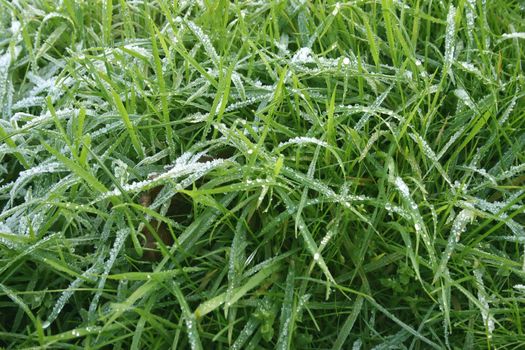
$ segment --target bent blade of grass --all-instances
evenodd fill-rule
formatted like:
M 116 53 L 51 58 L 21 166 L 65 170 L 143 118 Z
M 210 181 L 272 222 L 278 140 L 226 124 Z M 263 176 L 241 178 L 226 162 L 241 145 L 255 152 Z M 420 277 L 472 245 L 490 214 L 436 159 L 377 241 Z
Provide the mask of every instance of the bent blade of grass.
M 422 136 L 416 133 L 410 133 L 409 136 L 418 143 L 418 145 L 422 148 L 423 152 L 429 159 L 432 163 L 432 166 L 436 168 L 448 184 L 452 187 L 452 182 L 439 161 L 439 157 L 435 153 L 430 146 Z M 431 169 L 430 167 L 429 173 Z
M 196 318 L 199 319 L 221 306 L 222 304 L 227 303 L 228 308 L 232 306 L 248 292 L 262 283 L 271 275 L 279 270 L 282 265 L 280 261 L 274 260 L 270 264 L 248 279 L 244 285 L 234 290 L 230 298 L 229 299 L 227 293 L 223 293 L 207 301 L 200 304 L 194 312 Z
M 91 326 L 79 328 L 76 328 L 72 330 L 47 336 L 45 336 L 43 340 L 47 346 L 51 345 L 58 342 L 62 342 L 73 339 L 90 335 L 98 335 L 102 333 L 111 332 L 116 332 L 123 327 L 120 325 L 113 325 L 107 328 L 98 326 Z
M 15 292 L 6 286 L 1 283 L 0 284 L 0 290 L 2 290 L 8 297 L 10 299 L 23 310 L 33 323 L 36 327 L 37 321 L 37 320 L 26 303 L 20 298 L 16 295 L 16 292 Z
M 111 274 L 107 276 L 107 279 L 114 280 L 141 281 L 146 281 L 151 279 L 151 272 L 127 272 L 125 273 Z M 195 267 L 183 267 L 185 268 L 171 270 L 167 270 L 155 272 L 155 279 L 166 279 L 172 277 L 178 276 L 182 274 L 186 274 L 192 272 L 199 272 L 203 271 L 203 268 Z
M 178 240 L 179 244 L 175 244 L 170 251 L 170 255 L 174 254 L 179 249 L 183 248 L 183 251 L 188 251 L 200 237 L 204 235 L 217 218 L 220 212 L 216 209 L 209 207 L 181 233 Z M 238 194 L 234 192 L 227 195 L 219 202 L 224 207 L 228 206 Z M 162 269 L 167 260 L 166 257 L 158 266 L 156 271 Z
M 20 241 L 20 238 L 16 237 L 19 235 L 5 234 L 0 234 L 1 241 L 9 247 L 18 251 L 18 254 L 7 262 L 6 261 L 0 269 L 0 275 L 9 269 L 8 268 L 24 257 L 33 255 L 37 251 L 44 248 L 48 243 L 52 243 L 58 238 L 62 238 L 62 234 L 58 232 L 49 235 L 35 242 L 31 245 L 26 245 L 18 244 L 14 245 L 13 241 L 16 240 Z M 76 276 L 77 278 L 78 274 L 72 270 L 66 267 L 65 266 L 63 271 L 67 273 L 71 276 Z M 52 262 L 47 259 L 48 258 L 44 258 L 47 264 Z M 28 240 L 27 239 L 28 243 L 33 243 Z M 6 241 L 9 240 L 9 243 Z
M 17 147 L 16 143 L 12 140 L 10 136 L 0 124 L 0 142 L 4 142 L 11 148 L 16 150 L 18 148 Z M 30 166 L 23 154 L 17 151 L 12 152 L 14 155 L 19 161 L 25 169 L 28 169 Z
M 49 145 L 42 139 L 41 142 L 45 149 L 54 156 L 75 174 L 84 180 L 94 189 L 101 193 L 108 192 L 108 190 L 105 185 L 98 181 L 98 179 L 92 174 L 83 168 L 78 164 L 74 161 L 66 157 L 61 153 Z
M 313 257 L 314 263 L 318 265 L 321 269 L 330 283 L 336 283 L 326 264 L 323 257 L 319 252 L 319 249 L 315 241 L 302 216 L 294 216 L 297 224 L 298 230 L 303 238 L 307 249 Z M 275 188 L 276 192 L 280 195 L 289 210 L 293 212 L 298 209 L 293 203 L 293 202 L 287 194 L 279 188 Z M 306 175 L 305 178 L 309 178 Z
M 108 319 L 104 321 L 103 331 L 108 330 L 116 320 L 126 312 L 130 310 L 137 301 L 150 295 L 158 286 L 158 281 L 155 279 L 149 279 L 134 291 L 124 302 L 120 303 L 112 303 L 112 311 L 111 315 Z

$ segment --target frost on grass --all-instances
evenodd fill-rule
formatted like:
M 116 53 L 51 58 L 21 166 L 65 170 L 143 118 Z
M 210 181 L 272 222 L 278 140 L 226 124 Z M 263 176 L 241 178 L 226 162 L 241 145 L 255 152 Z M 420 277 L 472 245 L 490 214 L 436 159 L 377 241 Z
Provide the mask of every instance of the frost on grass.
M 449 70 L 453 62 L 454 58 L 455 42 L 455 38 L 456 34 L 455 24 L 456 8 L 451 4 L 448 12 L 447 19 L 447 23 L 445 37 L 445 44 L 444 65 L 446 70 Z
M 65 170 L 62 164 L 55 162 L 46 162 L 46 163 L 33 167 L 24 171 L 20 172 L 18 177 L 14 183 L 11 189 L 10 194 L 10 200 L 9 204 L 12 204 L 15 198 L 17 198 L 19 190 L 29 181 L 35 176 L 53 173 L 60 172 Z
M 463 209 L 456 217 L 453 222 L 446 247 L 444 252 L 442 255 L 441 261 L 435 274 L 434 281 L 445 271 L 447 264 L 450 259 L 455 248 L 460 241 L 461 235 L 465 231 L 467 226 L 475 217 L 473 212 L 469 209 Z
M 10 111 L 6 109 L 6 105 L 7 99 L 10 89 L 12 89 L 11 83 L 8 79 L 8 74 L 11 61 L 11 56 L 10 51 L 0 55 L 0 106 L 2 106 L 4 114 L 9 116 Z
M 118 255 L 121 250 L 130 231 L 127 227 L 116 232 L 116 238 L 110 251 L 108 260 L 105 262 L 103 272 L 101 276 L 97 287 L 97 291 L 94 296 L 89 307 L 89 314 L 94 316 L 94 312 L 95 313 L 98 306 L 98 303 L 101 296 L 108 276 L 116 260 Z M 102 258 L 103 254 L 100 255 Z
M 31 117 L 29 121 L 24 125 L 24 129 L 28 129 L 41 126 L 45 124 L 54 122 L 54 118 L 48 110 L 39 116 L 35 116 L 26 114 L 22 114 L 16 113 L 18 114 L 13 115 L 12 121 L 16 121 L 20 116 Z M 78 109 L 68 108 L 70 107 L 66 107 L 55 111 L 55 114 L 58 120 L 64 119 L 68 120 L 78 115 L 79 111 Z
M 520 204 L 512 205 L 515 200 L 525 192 L 523 191 L 519 191 L 503 202 L 489 202 L 480 198 L 473 198 L 472 203 L 478 208 L 488 217 L 495 217 L 497 221 L 503 222 L 512 232 L 514 236 L 500 237 L 505 240 L 517 242 L 523 244 L 525 243 L 525 228 L 512 218 L 510 218 L 506 211 L 511 210 L 519 211 L 521 208 Z M 523 271 L 525 271 L 525 254 L 523 260 Z
M 476 268 L 473 272 L 476 280 L 476 286 L 478 290 L 477 296 L 480 304 L 480 310 L 482 318 L 488 333 L 488 337 L 492 338 L 493 331 L 495 330 L 495 320 L 491 311 L 490 312 L 489 298 L 483 280 L 483 275 L 480 269 Z
M 525 39 L 525 32 L 516 32 L 514 33 L 506 33 L 501 35 L 501 40 L 516 39 Z
M 230 250 L 228 268 L 228 284 L 226 300 L 227 300 L 226 304 L 228 305 L 228 301 L 231 300 L 235 287 L 236 289 L 242 281 L 241 279 L 245 260 L 246 262 L 246 254 L 245 249 L 247 245 L 246 234 L 243 225 L 243 220 L 239 220 L 236 226 L 236 231 L 234 236 L 232 242 Z
M 289 270 L 288 275 L 286 281 L 286 286 L 285 293 L 281 309 L 280 322 L 279 328 L 280 332 L 277 343 L 275 349 L 282 350 L 288 349 L 291 342 L 290 338 L 291 338 L 293 318 L 293 305 L 295 274 L 293 265 Z
M 188 335 L 188 337 L 190 344 L 190 348 L 193 350 L 197 350 L 202 349 L 202 348 L 198 339 L 199 339 L 198 334 L 197 321 L 194 315 L 192 314 L 190 315 L 185 317 L 185 323 Z
M 438 158 L 435 153 L 430 146 L 419 134 L 411 133 L 410 136 L 413 139 L 421 145 L 424 153 L 433 163 L 438 163 Z
M 324 268 L 339 274 L 346 265 L 337 253 L 359 219 L 386 239 L 379 249 L 371 244 L 363 259 L 376 256 L 394 260 L 401 252 L 387 242 L 401 241 L 390 225 L 400 225 L 415 269 L 444 270 L 442 295 L 417 293 L 417 283 L 408 283 L 407 299 L 416 291 L 421 310 L 440 299 L 441 312 L 436 306 L 425 315 L 410 315 L 410 310 L 397 310 L 410 325 L 389 333 L 377 318 L 378 308 L 371 306 L 367 315 L 356 313 L 356 325 L 368 322 L 384 337 L 370 346 L 357 326 L 344 345 L 349 348 L 392 348 L 410 344 L 413 333 L 442 338 L 434 332 L 451 311 L 450 290 L 456 287 L 448 278 L 464 278 L 457 268 L 464 261 L 450 256 L 467 243 L 460 221 L 474 215 L 503 227 L 481 244 L 465 252 L 466 261 L 499 239 L 525 244 L 523 229 L 519 223 L 522 198 L 511 195 L 524 167 L 520 152 L 525 141 L 513 140 L 519 127 L 520 79 L 513 63 L 523 38 L 510 25 L 490 30 L 497 8 L 484 0 L 467 0 L 459 4 L 437 0 L 418 30 L 432 24 L 440 52 L 427 48 L 424 36 L 413 36 L 412 75 L 396 64 L 368 64 L 369 52 L 357 51 L 366 41 L 365 17 L 352 22 L 351 36 L 343 30 L 349 19 L 369 15 L 367 8 L 357 9 L 350 3 L 329 3 L 317 14 L 307 0 L 293 0 L 283 9 L 268 1 L 238 2 L 228 8 L 227 31 L 233 38 L 213 48 L 215 23 L 201 20 L 199 5 L 205 11 L 204 1 L 182 1 L 173 14 L 173 23 L 161 15 L 164 8 L 148 8 L 166 39 L 159 48 L 164 76 L 171 89 L 162 92 L 154 72 L 149 37 L 133 38 L 134 29 L 140 34 L 141 24 L 134 23 L 124 41 L 114 41 L 114 48 L 90 47 L 97 39 L 78 42 L 63 18 L 52 19 L 36 4 L 22 13 L 18 22 L 1 13 L 13 29 L 0 28 L 0 100 L 4 129 L 17 146 L 0 145 L 3 207 L 13 193 L 16 205 L 0 215 L 0 242 L 24 260 L 34 259 L 50 272 L 62 266 L 78 272 L 55 282 L 62 288 L 49 304 L 43 303 L 37 313 L 46 320 L 57 300 L 66 305 L 46 332 L 45 343 L 68 327 L 67 337 L 84 337 L 84 328 L 67 322 L 81 319 L 67 295 L 85 285 L 95 291 L 72 294 L 81 305 L 90 305 L 88 320 L 104 323 L 114 310 L 97 312 L 112 301 L 125 302 L 143 282 L 103 283 L 117 267 L 122 277 L 142 268 L 142 264 L 121 264 L 124 246 L 118 237 L 114 243 L 108 238 L 128 235 L 106 217 L 119 207 L 94 202 L 97 197 L 71 168 L 44 169 L 56 161 L 39 142 L 41 138 L 107 186 L 112 186 L 112 176 L 97 166 L 97 155 L 126 191 L 135 192 L 166 184 L 149 208 L 162 215 L 174 194 L 204 174 L 212 180 L 194 192 L 209 191 L 232 216 L 203 205 L 177 229 L 189 260 L 214 263 L 208 249 L 230 248 L 229 265 L 221 265 L 219 275 L 180 275 L 176 279 L 222 276 L 222 282 L 204 290 L 185 283 L 182 294 L 194 303 L 240 286 L 242 281 L 280 257 L 278 249 L 288 249 L 294 213 L 302 213 L 299 228 L 306 239 L 293 241 L 298 279 L 315 272 L 302 270 L 327 262 Z M 254 348 L 270 344 L 293 348 L 302 334 L 314 336 L 309 346 L 331 345 L 301 321 L 298 310 L 304 307 L 317 320 L 318 311 L 303 305 L 308 292 L 316 304 L 324 297 L 315 286 L 293 288 L 283 271 L 271 276 L 272 287 L 255 292 L 229 310 L 235 317 L 224 320 L 218 309 L 198 325 L 194 318 L 173 314 L 183 328 L 186 321 L 190 340 L 185 346 L 197 347 L 198 334 L 222 334 L 214 339 L 217 347 Z M 109 80 L 130 114 L 149 157 L 131 157 L 123 125 L 102 92 Z M 234 64 L 223 128 L 229 131 L 201 135 L 202 126 L 210 122 L 206 113 L 221 87 L 224 68 Z M 141 315 L 126 313 L 113 320 L 122 335 L 116 345 L 126 344 L 140 317 L 137 337 L 146 348 L 153 338 Z M 472 283 L 473 297 L 462 303 L 463 313 L 454 312 L 454 322 L 483 309 L 487 325 L 498 304 L 480 294 Z M 281 309 L 281 326 L 272 323 L 276 333 L 271 342 L 261 343 L 262 320 L 252 317 L 262 298 L 276 316 Z M 51 241 L 40 238 L 34 246 L 23 243 L 44 228 L 56 230 L 51 215 L 56 210 L 75 237 Z M 244 207 L 261 216 L 262 232 L 241 233 L 231 242 L 236 219 Z M 173 152 L 188 150 L 233 151 L 232 161 L 198 162 L 199 154 L 186 153 L 163 171 L 161 166 L 172 161 Z M 163 130 L 161 100 L 166 99 L 178 146 L 167 150 L 157 137 Z M 83 161 L 75 160 L 42 102 L 48 94 L 56 103 L 57 117 Z M 93 254 L 87 244 L 105 242 L 95 254 L 101 266 L 95 280 L 79 283 L 75 279 L 92 265 Z M 335 138 L 342 147 L 338 149 L 326 135 L 326 104 L 335 93 Z M 336 171 L 333 156 L 323 158 L 305 175 L 312 149 L 327 147 L 345 165 Z M 484 36 L 501 39 L 502 61 L 499 83 L 490 73 L 497 70 L 497 51 L 483 45 Z M 271 24 L 281 24 L 281 18 L 264 18 L 265 12 L 277 16 L 287 7 L 294 29 L 273 33 Z M 42 260 L 42 247 L 48 255 L 61 251 L 61 246 L 77 248 L 76 254 L 66 254 L 61 266 Z M 384 17 L 370 18 L 371 36 L 386 44 Z M 435 168 L 443 169 L 468 188 L 454 190 L 443 184 Z M 476 125 L 471 108 L 496 114 L 499 122 Z M 155 291 L 136 306 L 151 306 L 152 316 L 162 310 Z M 384 162 L 390 155 L 400 171 L 384 182 Z M 438 231 L 451 200 L 458 205 L 444 233 Z M 32 43 L 41 18 L 46 20 L 33 51 L 23 46 L 21 34 Z M 407 6 L 403 1 L 386 2 L 394 19 Z M 457 86 L 434 75 L 453 67 Z M 455 94 L 459 100 L 457 113 L 441 117 Z M 60 25 L 69 29 L 54 41 L 41 42 Z M 473 337 L 481 337 L 482 316 L 472 318 Z M 276 249 L 248 249 L 260 237 Z M 506 297 L 487 277 L 486 293 Z M 326 309 L 336 328 L 345 314 Z M 381 47 L 386 63 L 391 52 L 401 53 L 402 42 L 398 48 Z M 85 150 L 75 137 L 91 134 L 91 143 Z M 283 69 L 290 71 L 277 95 L 277 82 Z M 104 340 L 105 334 L 85 339 L 85 347 Z M 79 128 L 77 108 L 86 109 L 85 123 Z M 315 213 L 323 213 L 327 227 L 316 224 Z M 134 14 L 136 1 L 127 3 L 131 19 L 144 13 Z M 376 220 L 376 209 L 385 209 L 387 220 Z M 515 249 L 506 250 L 509 260 L 522 255 Z M 200 139 L 215 142 L 196 147 L 189 145 Z M 127 24 L 116 11 L 113 24 Z M 277 155 L 288 146 L 277 171 Z M 467 166 L 479 147 L 483 155 Z M 17 152 L 30 164 L 19 167 Z M 440 249 L 436 265 L 428 256 Z M 487 198 L 500 191 L 501 202 Z M 479 54 L 487 53 L 493 60 L 479 60 Z M 205 346 L 214 346 L 210 337 L 204 336 Z M 260 18 L 265 25 L 249 27 Z M 389 311 L 396 306 L 383 298 Z M 78 79 L 69 87 L 68 75 Z M 309 193 L 298 203 L 304 187 Z M 282 200 L 283 193 L 291 196 L 289 203 Z M 494 154 L 505 154 L 494 164 Z M 160 275 L 168 265 L 157 265 Z M 496 91 L 483 99 L 487 89 Z M 364 139 L 357 134 L 368 128 Z M 451 346 L 460 335 L 451 336 Z M 472 40 L 479 28 L 481 37 Z M 115 190 L 105 196 L 122 194 Z M 437 101 L 446 96 L 445 105 Z M 340 229 L 333 222 L 341 220 Z
M 512 166 L 507 170 L 495 176 L 496 180 L 500 181 L 511 178 L 515 176 L 520 173 L 525 172 L 525 162 L 521 164 L 514 166 Z
M 466 128 L 466 126 L 462 126 L 449 138 L 447 142 L 439 152 L 437 155 L 438 160 L 442 158 L 443 156 L 451 146 L 451 145 L 455 143 L 462 134 Z
M 479 79 L 485 82 L 490 83 L 491 81 L 485 77 L 481 71 L 473 64 L 468 62 L 461 61 L 457 61 L 456 64 L 460 69 L 464 71 L 472 74 L 478 78 Z
M 66 304 L 74 293 L 75 293 L 76 289 L 80 287 L 85 280 L 91 280 L 93 275 L 95 275 L 99 273 L 101 269 L 101 265 L 97 261 L 93 266 L 84 272 L 81 276 L 76 278 L 69 286 L 61 295 L 55 304 L 53 308 L 46 321 L 42 325 L 43 328 L 48 328 L 51 324 L 58 316 Z
M 202 29 L 193 22 L 188 20 L 187 25 L 196 36 L 203 46 L 206 52 L 211 59 L 215 66 L 218 66 L 220 59 L 209 37 L 204 33 Z
M 435 255 L 433 251 L 432 243 L 425 224 L 423 219 L 419 211 L 417 203 L 413 199 L 411 195 L 408 187 L 402 178 L 397 175 L 393 181 L 395 186 L 400 193 L 403 200 L 407 208 L 406 209 L 410 216 L 413 222 L 415 230 L 417 235 L 421 236 L 422 240 L 426 247 L 430 257 L 432 264 L 436 264 L 436 259 Z
M 507 108 L 506 108 L 498 122 L 500 126 L 505 124 L 511 114 L 512 113 L 517 101 L 517 93 L 520 91 L 518 90 L 509 104 Z
M 517 284 L 513 286 L 513 288 L 525 294 L 525 285 L 521 284 Z
M 468 31 L 468 35 L 470 43 L 474 42 L 473 41 L 473 36 L 475 21 L 477 16 L 476 11 L 476 0 L 467 0 L 467 5 L 465 6 L 466 10 L 467 27 Z
M 480 175 L 488 180 L 491 184 L 496 185 L 497 185 L 496 179 L 483 168 L 477 168 L 474 166 L 466 166 L 465 168 L 474 172 Z
M 313 53 L 311 49 L 307 47 L 302 47 L 304 48 L 301 48 L 296 52 L 292 58 L 291 62 L 294 63 L 299 64 L 310 63 L 314 62 L 314 58 Z
M 295 137 L 285 142 L 281 142 L 278 146 L 278 148 L 281 148 L 291 144 L 303 145 L 309 143 L 316 144 L 323 147 L 329 147 L 329 145 L 325 142 L 316 138 L 310 137 Z
M 158 175 L 151 179 L 124 184 L 121 188 L 126 192 L 138 192 L 153 186 L 167 180 L 189 175 L 191 174 L 193 180 L 203 176 L 208 172 L 222 165 L 226 162 L 224 159 L 217 159 L 205 162 L 198 162 L 202 155 L 195 156 L 190 153 L 185 153 L 178 158 L 174 165 L 168 166 L 168 170 Z M 119 188 L 114 189 L 101 195 L 98 200 L 100 200 L 114 196 L 118 196 L 122 194 Z
M 458 99 L 460 101 L 468 107 L 473 110 L 477 110 L 477 109 L 474 103 L 468 93 L 463 89 L 456 89 L 454 92 L 454 93 Z
M 370 107 L 372 111 L 373 110 L 381 106 L 381 105 L 388 95 L 394 86 L 394 84 L 391 84 L 372 104 Z M 372 114 L 367 112 L 360 118 L 355 127 L 355 130 L 360 131 L 365 125 L 368 121 Z

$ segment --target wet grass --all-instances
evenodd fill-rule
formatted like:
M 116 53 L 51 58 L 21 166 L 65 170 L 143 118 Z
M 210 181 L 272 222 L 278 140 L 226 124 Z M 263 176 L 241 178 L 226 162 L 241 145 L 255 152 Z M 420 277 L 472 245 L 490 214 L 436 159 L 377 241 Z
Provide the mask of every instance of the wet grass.
M 516 349 L 525 341 L 523 326 L 525 291 L 524 229 L 525 145 L 524 53 L 525 9 L 519 1 L 319 1 L 108 1 L 0 0 L 0 345 L 5 348 L 102 349 L 406 349 Z

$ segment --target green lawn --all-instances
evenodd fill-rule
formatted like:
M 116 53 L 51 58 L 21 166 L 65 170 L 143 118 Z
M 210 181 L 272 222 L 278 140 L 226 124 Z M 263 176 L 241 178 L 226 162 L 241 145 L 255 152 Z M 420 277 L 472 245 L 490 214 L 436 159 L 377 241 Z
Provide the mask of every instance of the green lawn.
M 520 349 L 525 343 L 525 75 L 525 3 L 520 0 L 359 0 L 337 3 L 331 0 L 187 1 L 65 0 L 0 0 L 0 348 L 11 349 Z

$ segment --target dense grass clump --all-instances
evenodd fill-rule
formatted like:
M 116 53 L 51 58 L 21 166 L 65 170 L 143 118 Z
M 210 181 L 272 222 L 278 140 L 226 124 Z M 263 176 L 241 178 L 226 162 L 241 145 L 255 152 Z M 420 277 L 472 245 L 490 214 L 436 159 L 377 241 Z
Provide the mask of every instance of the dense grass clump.
M 71 349 L 436 349 L 517 348 L 525 343 L 525 214 L 525 7 L 521 1 L 504 0 L 322 1 L 248 1 L 0 0 L 0 347 Z

